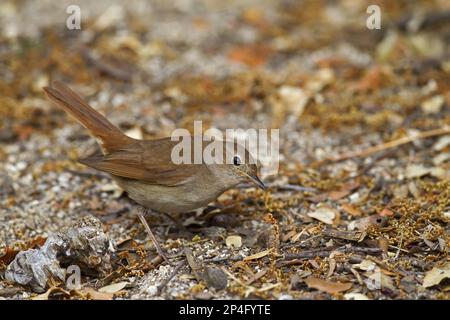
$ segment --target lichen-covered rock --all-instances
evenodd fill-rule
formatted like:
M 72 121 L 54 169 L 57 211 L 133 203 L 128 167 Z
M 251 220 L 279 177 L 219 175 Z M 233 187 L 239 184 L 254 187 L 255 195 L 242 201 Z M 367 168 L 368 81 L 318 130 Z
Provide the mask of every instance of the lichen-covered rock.
M 44 245 L 39 249 L 31 249 L 18 253 L 15 259 L 9 265 L 5 273 L 6 280 L 30 287 L 33 291 L 40 292 L 44 292 L 48 286 L 50 281 L 60 282 L 64 281 L 66 272 L 63 266 L 76 265 L 80 268 L 82 272 L 90 274 L 97 273 L 103 274 L 107 272 L 111 269 L 110 259 L 109 240 L 103 230 L 102 223 L 96 218 L 92 216 L 85 216 L 69 227 L 63 229 L 59 232 L 48 237 Z
M 74 223 L 71 227 L 64 229 L 61 233 L 64 245 L 58 253 L 58 258 L 61 263 L 70 264 L 76 264 L 86 273 L 98 272 L 103 274 L 107 272 L 111 269 L 110 258 L 110 248 L 108 236 L 104 233 L 102 223 L 96 218 L 92 216 L 86 216 Z
M 65 277 L 65 270 L 61 268 L 59 262 L 56 258 L 58 250 L 63 243 L 61 238 L 57 235 L 49 237 L 43 247 L 39 249 L 31 249 L 24 251 L 18 253 L 13 261 L 9 265 L 5 273 L 6 280 L 19 283 L 19 284 L 29 286 L 34 292 L 44 292 L 47 287 L 49 280 L 64 281 Z

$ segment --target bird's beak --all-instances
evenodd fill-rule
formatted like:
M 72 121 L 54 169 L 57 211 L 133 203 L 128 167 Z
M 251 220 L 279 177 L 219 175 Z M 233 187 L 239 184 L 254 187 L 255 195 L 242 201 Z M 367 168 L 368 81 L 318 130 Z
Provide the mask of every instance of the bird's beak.
M 263 190 L 266 190 L 267 188 L 264 184 L 260 179 L 259 177 L 255 175 L 256 176 L 252 176 L 248 175 L 248 177 L 255 185 Z

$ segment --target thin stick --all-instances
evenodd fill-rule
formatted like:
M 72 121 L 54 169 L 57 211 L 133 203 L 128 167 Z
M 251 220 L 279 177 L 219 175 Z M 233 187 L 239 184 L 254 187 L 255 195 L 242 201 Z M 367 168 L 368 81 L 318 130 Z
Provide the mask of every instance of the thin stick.
M 169 262 L 169 261 L 166 255 L 163 251 L 158 242 L 155 236 L 151 230 L 143 214 L 139 212 L 138 215 L 138 216 L 140 220 L 150 237 L 155 247 L 158 254 L 167 262 Z
M 394 259 L 395 260 L 397 259 L 399 255 L 402 248 L 403 241 L 403 237 L 404 233 L 402 229 L 401 233 L 400 242 L 395 256 Z
M 330 255 L 331 251 L 336 251 L 342 253 L 363 253 L 370 254 L 374 255 L 383 253 L 380 248 L 375 248 L 355 247 L 351 247 L 342 247 L 338 248 L 334 247 L 325 248 L 321 248 L 305 251 L 295 254 L 287 254 L 283 257 L 283 261 L 295 260 L 304 259 L 308 259 L 319 256 L 320 257 L 325 257 Z
M 325 161 L 337 162 L 353 158 L 367 156 L 384 150 L 391 149 L 397 147 L 401 145 L 407 144 L 417 140 L 422 139 L 433 137 L 441 135 L 450 134 L 450 127 L 444 126 L 443 128 L 435 129 L 430 130 L 421 132 L 420 133 L 390 141 L 386 143 L 377 145 L 366 149 L 348 152 L 334 157 L 330 157 L 325 159 Z

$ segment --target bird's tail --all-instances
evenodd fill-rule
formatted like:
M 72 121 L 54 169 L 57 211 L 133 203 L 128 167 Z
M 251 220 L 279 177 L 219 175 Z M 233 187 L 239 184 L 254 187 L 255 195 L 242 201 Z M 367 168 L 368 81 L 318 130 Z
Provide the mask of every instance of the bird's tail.
M 127 136 L 118 128 L 108 121 L 105 117 L 90 106 L 76 93 L 59 81 L 54 81 L 52 87 L 45 87 L 43 88 L 48 98 L 71 115 L 91 133 L 94 137 L 98 139 L 102 147 L 103 151 L 107 153 L 118 149 L 123 146 L 134 142 L 135 140 Z

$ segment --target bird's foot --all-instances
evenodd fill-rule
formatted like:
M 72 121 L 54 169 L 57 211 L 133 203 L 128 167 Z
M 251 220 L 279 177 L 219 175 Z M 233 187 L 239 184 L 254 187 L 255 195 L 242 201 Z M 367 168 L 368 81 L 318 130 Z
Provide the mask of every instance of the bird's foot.
M 170 260 L 168 259 L 172 258 L 166 254 L 161 247 L 150 227 L 147 222 L 144 216 L 146 210 L 144 209 L 145 210 L 141 210 L 138 212 L 138 216 L 140 220 L 151 239 L 153 243 L 158 254 L 159 255 L 161 256 L 164 261 L 170 264 Z

